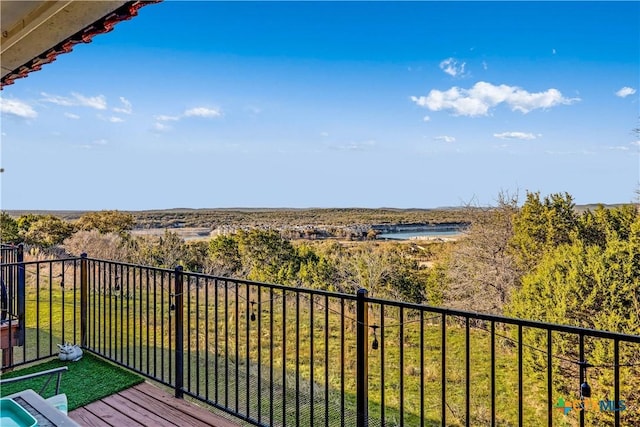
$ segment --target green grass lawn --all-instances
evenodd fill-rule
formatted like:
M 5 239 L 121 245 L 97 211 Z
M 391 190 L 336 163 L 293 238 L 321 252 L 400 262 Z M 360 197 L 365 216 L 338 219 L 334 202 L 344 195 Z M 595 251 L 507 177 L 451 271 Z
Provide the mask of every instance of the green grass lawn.
M 294 292 L 288 292 L 284 303 L 281 290 L 271 294 L 265 287 L 259 292 L 244 285 L 227 289 L 193 285 L 185 287 L 185 388 L 196 395 L 255 417 L 259 410 L 262 421 L 269 420 L 272 395 L 274 425 L 287 425 L 298 417 L 302 425 L 322 425 L 326 416 L 333 425 L 344 415 L 347 426 L 355 412 L 355 315 L 347 308 L 343 320 L 338 299 L 331 298 L 327 312 L 324 297 L 315 298 L 313 323 L 310 318 L 311 302 L 302 296 L 297 314 Z M 442 377 L 442 343 L 440 318 L 425 320 L 422 332 L 417 310 L 405 310 L 401 323 L 397 309 L 387 308 L 384 313 L 385 329 L 377 331 L 381 344 L 384 336 L 384 362 L 381 350 L 369 349 L 369 415 L 379 420 L 384 409 L 385 425 L 398 425 L 403 412 L 405 425 L 417 425 L 423 413 L 426 425 L 439 425 L 441 417 Z M 132 298 L 124 298 L 91 292 L 87 344 L 92 350 L 164 381 L 172 383 L 175 343 L 174 312 L 169 311 L 169 285 L 155 287 L 155 282 L 147 283 L 144 275 L 131 273 Z M 446 328 L 446 407 L 447 425 L 465 425 L 466 384 L 465 355 L 470 352 L 470 421 L 472 425 L 487 425 L 491 418 L 491 352 L 490 333 L 472 327 L 467 350 L 464 327 L 452 321 Z M 518 417 L 518 382 L 523 382 L 523 423 L 529 426 L 546 425 L 547 412 L 546 355 L 524 348 L 525 357 L 535 354 L 540 359 L 537 364 L 524 363 L 522 379 L 518 377 L 518 353 L 514 344 L 496 335 L 495 345 L 496 395 L 496 420 L 499 425 L 516 425 Z M 54 278 L 51 289 L 43 282 L 40 289 L 27 286 L 27 358 L 48 356 L 62 340 L 79 341 L 79 305 L 71 290 L 63 291 Z M 558 366 L 562 361 L 553 359 L 554 387 L 552 399 L 576 397 L 578 369 L 559 375 Z M 629 367 L 621 370 L 621 392 L 630 407 L 638 404 L 629 379 L 636 377 L 637 368 Z M 577 417 L 553 411 L 554 426 L 574 425 Z M 69 387 L 73 381 L 69 371 L 63 375 L 63 388 L 73 408 Z M 499 324 L 496 333 L 515 338 L 516 328 Z M 102 385 L 109 374 L 99 374 L 99 379 L 81 387 L 88 390 Z M 369 319 L 370 324 L 380 323 L 380 314 L 378 310 Z M 559 390 L 560 382 L 573 386 L 570 390 Z M 623 421 L 637 409 L 623 412 Z M 524 343 L 532 345 L 525 328 Z M 326 400 L 330 403 L 328 415 L 323 411 Z M 56 365 L 37 369 L 50 369 L 63 363 L 55 360 Z M 606 391 L 602 388 L 593 391 L 603 396 Z M 249 301 L 263 301 L 252 306 Z M 343 395 L 344 411 L 340 410 Z
M 2 379 L 15 377 L 65 366 L 69 369 L 62 374 L 60 392 L 67 394 L 69 411 L 85 405 L 138 384 L 144 381 L 142 377 L 132 372 L 118 367 L 95 356 L 85 353 L 82 359 L 76 362 L 69 362 L 55 359 L 13 371 L 2 375 Z M 27 389 L 32 389 L 38 393 L 50 376 L 44 376 L 14 383 L 3 385 L 0 391 L 0 396 L 6 396 Z M 46 398 L 53 396 L 55 392 L 55 376 L 41 395 Z

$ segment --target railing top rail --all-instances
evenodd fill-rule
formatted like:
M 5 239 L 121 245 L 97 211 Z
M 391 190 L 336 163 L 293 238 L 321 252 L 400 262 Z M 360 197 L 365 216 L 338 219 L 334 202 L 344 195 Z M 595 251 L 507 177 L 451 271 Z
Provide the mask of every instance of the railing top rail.
M 400 307 L 422 311 L 426 311 L 453 317 L 471 318 L 481 320 L 522 326 L 534 328 L 575 334 L 608 339 L 615 339 L 628 342 L 640 343 L 640 335 L 633 335 L 566 325 L 562 325 L 539 321 L 522 319 L 476 312 L 466 311 L 405 302 L 366 297 L 365 300 L 369 303 Z
M 77 257 L 72 257 L 68 258 L 63 258 L 47 260 L 38 260 L 18 262 L 5 263 L 1 263 L 0 265 L 5 266 L 3 267 L 23 266 L 39 264 L 48 264 L 53 263 L 66 262 L 77 261 L 81 259 Z

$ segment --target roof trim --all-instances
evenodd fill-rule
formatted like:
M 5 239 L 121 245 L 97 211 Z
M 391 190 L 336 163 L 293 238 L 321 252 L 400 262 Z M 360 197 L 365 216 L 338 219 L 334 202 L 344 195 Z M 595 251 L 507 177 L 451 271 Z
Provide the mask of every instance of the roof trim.
M 50 63 L 56 60 L 59 55 L 71 52 L 76 44 L 85 43 L 90 43 L 96 35 L 111 32 L 117 23 L 131 19 L 137 15 L 140 8 L 150 4 L 158 3 L 163 0 L 146 0 L 144 1 L 130 1 L 119 7 L 112 12 L 106 15 L 92 24 L 81 30 L 32 59 L 23 65 L 3 76 L 0 82 L 0 90 L 4 89 L 4 87 L 12 84 L 18 79 L 27 77 L 29 73 L 40 70 L 43 65 Z

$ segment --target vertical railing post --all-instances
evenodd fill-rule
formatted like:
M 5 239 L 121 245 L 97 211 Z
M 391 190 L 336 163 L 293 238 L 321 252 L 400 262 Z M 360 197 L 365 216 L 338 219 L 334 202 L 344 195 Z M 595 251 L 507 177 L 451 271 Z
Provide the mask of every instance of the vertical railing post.
M 184 360 L 183 321 L 183 267 L 178 265 L 175 269 L 175 277 L 174 298 L 175 316 L 174 315 L 175 330 L 175 398 L 183 398 L 184 376 L 184 368 L 183 364 Z
M 357 359 L 356 363 L 357 369 L 356 373 L 357 377 L 356 391 L 357 395 L 357 420 L 356 418 L 357 427 L 368 427 L 368 327 L 368 313 L 367 304 L 365 300 L 367 293 L 367 289 L 359 289 L 357 293 L 356 312 L 357 310 Z
M 24 257 L 24 246 L 21 242 L 17 247 L 16 256 L 16 261 L 20 264 L 18 265 L 17 290 L 18 334 L 17 339 L 17 346 L 24 346 L 25 340 L 25 324 L 26 302 L 25 272 Z
M 81 338 L 80 340 L 82 348 L 87 348 L 88 342 L 88 338 L 87 334 L 88 328 L 88 295 L 89 291 L 88 286 L 88 262 L 86 253 L 82 253 L 80 263 L 80 328 Z

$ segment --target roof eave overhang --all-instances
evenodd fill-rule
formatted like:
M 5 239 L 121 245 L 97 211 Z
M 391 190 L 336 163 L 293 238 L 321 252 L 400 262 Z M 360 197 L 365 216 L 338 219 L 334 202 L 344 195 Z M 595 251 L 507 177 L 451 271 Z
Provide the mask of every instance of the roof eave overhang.
M 160 0 L 149 1 L 44 1 L 29 10 L 24 10 L 24 15 L 14 17 L 11 27 L 2 28 L 0 51 L 0 66 L 2 73 L 0 88 L 13 84 L 15 80 L 25 77 L 30 73 L 41 69 L 43 65 L 53 62 L 61 54 L 71 52 L 74 46 L 80 43 L 90 43 L 96 35 L 111 31 L 117 23 L 130 19 L 137 15 L 139 9 L 146 5 L 159 2 Z M 11 7 L 11 3 L 19 4 L 24 2 L 3 2 L 2 7 Z

